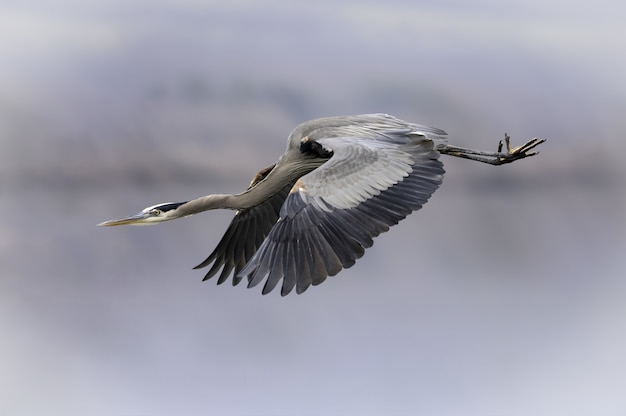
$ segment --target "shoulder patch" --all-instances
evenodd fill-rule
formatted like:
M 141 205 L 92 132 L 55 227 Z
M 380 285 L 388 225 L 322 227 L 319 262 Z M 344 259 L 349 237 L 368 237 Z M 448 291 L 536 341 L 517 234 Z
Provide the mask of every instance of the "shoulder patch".
M 300 152 L 308 156 L 316 157 L 321 158 L 328 159 L 333 156 L 333 152 L 326 149 L 319 143 L 315 141 L 311 140 L 307 137 L 302 139 L 300 146 Z

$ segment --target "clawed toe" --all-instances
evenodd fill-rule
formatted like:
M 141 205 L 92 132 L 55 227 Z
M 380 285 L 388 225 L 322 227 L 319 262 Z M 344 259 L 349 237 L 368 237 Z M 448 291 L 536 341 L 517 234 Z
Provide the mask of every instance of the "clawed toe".
M 512 161 L 523 158 L 536 155 L 540 152 L 527 153 L 531 150 L 546 141 L 545 139 L 534 138 L 522 145 L 517 147 L 511 148 L 510 143 L 510 136 L 505 133 L 505 141 L 507 149 L 507 153 L 504 153 L 502 157 L 503 161 Z M 503 144 L 501 140 L 498 145 L 498 152 L 502 153 Z

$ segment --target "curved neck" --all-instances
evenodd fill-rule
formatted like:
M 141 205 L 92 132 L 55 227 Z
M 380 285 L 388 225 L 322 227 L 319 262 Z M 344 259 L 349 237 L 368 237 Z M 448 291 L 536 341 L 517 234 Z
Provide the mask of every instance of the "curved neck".
M 299 152 L 294 155 L 288 153 L 281 158 L 272 171 L 268 173 L 266 177 L 244 192 L 237 194 L 214 194 L 205 196 L 186 202 L 179 207 L 174 215 L 178 218 L 213 209 L 228 209 L 237 210 L 251 208 L 264 202 L 287 186 L 292 186 L 297 179 L 304 174 L 312 170 L 323 163 L 325 159 L 317 160 L 318 159 L 304 160 L 298 158 Z
M 189 201 L 183 204 L 171 214 L 176 218 L 184 217 L 208 210 L 219 209 L 226 209 L 237 210 L 250 208 L 260 204 L 278 192 L 285 186 L 289 184 L 282 181 L 273 181 L 263 180 L 243 193 L 235 194 L 213 194 L 197 198 Z

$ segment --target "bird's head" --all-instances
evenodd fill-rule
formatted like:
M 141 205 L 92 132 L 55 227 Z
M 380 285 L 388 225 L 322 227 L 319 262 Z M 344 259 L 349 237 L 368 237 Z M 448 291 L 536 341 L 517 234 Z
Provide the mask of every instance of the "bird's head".
M 175 203 L 169 202 L 167 203 L 163 203 L 148 207 L 137 214 L 124 218 L 106 221 L 97 225 L 100 226 L 136 225 L 151 225 L 180 217 L 176 213 L 178 208 L 186 202 Z

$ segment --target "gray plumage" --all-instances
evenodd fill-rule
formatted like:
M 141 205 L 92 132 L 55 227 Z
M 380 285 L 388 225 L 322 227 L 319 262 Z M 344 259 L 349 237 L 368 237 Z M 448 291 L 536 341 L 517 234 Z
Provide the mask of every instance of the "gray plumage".
M 245 277 L 250 288 L 264 281 L 263 293 L 269 293 L 282 281 L 281 295 L 285 295 L 295 289 L 298 294 L 353 265 L 373 243 L 373 239 L 425 204 L 442 182 L 444 170 L 438 155 L 446 154 L 496 165 L 508 163 L 535 154 L 527 152 L 544 141 L 535 139 L 513 150 L 506 135 L 507 152 L 502 152 L 502 142 L 496 152 L 481 152 L 448 145 L 444 130 L 406 122 L 385 114 L 367 114 L 356 116 L 332 117 L 308 121 L 296 127 L 289 137 L 286 151 L 276 164 L 260 171 L 244 193 L 210 195 L 181 203 L 169 203 L 152 206 L 132 217 L 105 222 L 98 225 L 150 224 L 191 215 L 205 210 L 221 208 L 237 210 L 235 217 L 212 253 L 195 268 L 210 267 L 204 281 L 218 274 L 218 284 L 225 282 L 232 273 L 235 286 Z

